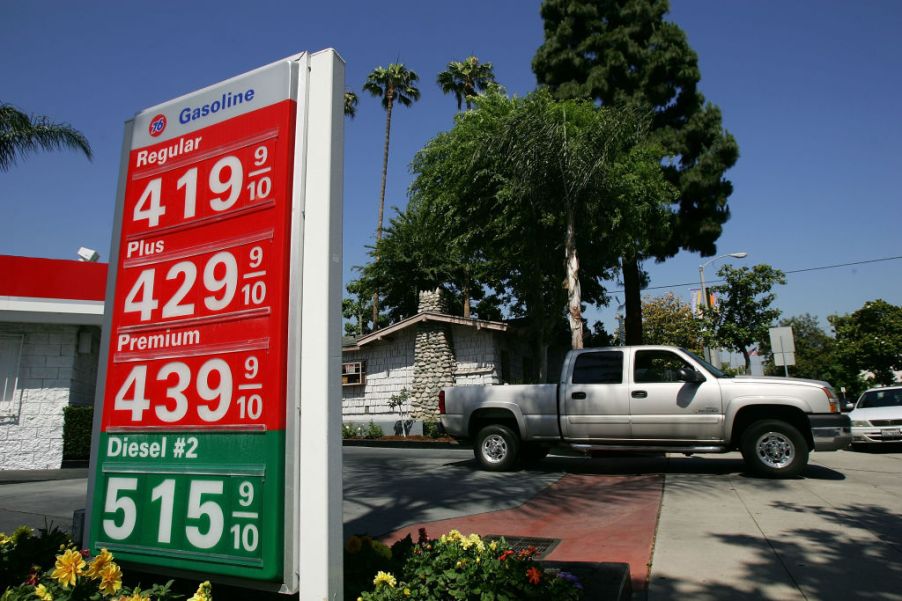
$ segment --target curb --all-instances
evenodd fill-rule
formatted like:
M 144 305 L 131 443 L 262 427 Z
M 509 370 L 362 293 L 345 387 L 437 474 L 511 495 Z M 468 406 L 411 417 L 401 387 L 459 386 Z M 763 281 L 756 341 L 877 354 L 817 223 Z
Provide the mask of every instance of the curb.
M 413 449 L 466 449 L 471 447 L 455 442 L 450 442 L 438 441 L 434 442 L 415 440 L 410 441 L 398 440 L 356 439 L 342 439 L 343 446 L 356 447 L 408 448 Z

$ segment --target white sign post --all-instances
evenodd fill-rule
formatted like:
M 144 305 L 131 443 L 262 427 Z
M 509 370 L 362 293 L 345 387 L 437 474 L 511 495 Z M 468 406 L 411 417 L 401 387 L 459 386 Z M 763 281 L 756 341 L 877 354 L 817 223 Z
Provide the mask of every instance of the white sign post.
M 770 340 L 775 363 L 776 366 L 784 365 L 784 372 L 786 377 L 788 377 L 788 365 L 795 365 L 795 350 L 793 333 L 792 328 L 788 327 L 774 327 L 769 329 Z

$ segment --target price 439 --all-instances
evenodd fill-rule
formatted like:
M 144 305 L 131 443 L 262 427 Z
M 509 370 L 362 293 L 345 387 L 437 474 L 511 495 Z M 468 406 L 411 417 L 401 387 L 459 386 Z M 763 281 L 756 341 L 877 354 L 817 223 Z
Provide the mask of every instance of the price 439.
M 204 361 L 195 372 L 189 364 L 181 361 L 170 361 L 159 366 L 143 364 L 133 366 L 118 390 L 114 400 L 114 410 L 130 412 L 131 422 L 142 422 L 145 411 L 150 410 L 152 397 L 159 403 L 152 409 L 156 418 L 165 423 L 174 423 L 184 419 L 192 409 L 203 422 L 218 422 L 224 419 L 232 406 L 233 396 L 238 409 L 238 417 L 242 420 L 258 420 L 263 412 L 262 383 L 254 381 L 260 372 L 260 362 L 257 356 L 252 355 L 245 358 L 243 364 L 243 380 L 236 385 L 230 364 L 223 359 L 214 358 Z M 164 395 L 153 389 L 148 395 L 148 373 L 152 386 L 165 388 Z

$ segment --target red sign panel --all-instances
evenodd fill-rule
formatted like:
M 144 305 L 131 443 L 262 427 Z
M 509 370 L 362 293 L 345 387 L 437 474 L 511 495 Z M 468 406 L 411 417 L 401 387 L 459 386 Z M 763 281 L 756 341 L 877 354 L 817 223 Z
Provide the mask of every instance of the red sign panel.
M 139 428 L 244 429 L 282 430 L 285 422 L 285 364 L 291 204 L 291 162 L 295 133 L 295 102 L 286 100 L 130 153 L 117 269 L 102 430 Z

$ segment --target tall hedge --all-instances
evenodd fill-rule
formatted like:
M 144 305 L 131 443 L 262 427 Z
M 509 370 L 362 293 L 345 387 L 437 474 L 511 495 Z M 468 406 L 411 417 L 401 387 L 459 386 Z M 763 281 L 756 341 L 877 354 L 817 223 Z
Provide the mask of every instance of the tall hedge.
M 67 406 L 64 411 L 63 451 L 64 459 L 88 459 L 90 455 L 91 440 L 93 421 L 93 406 Z

